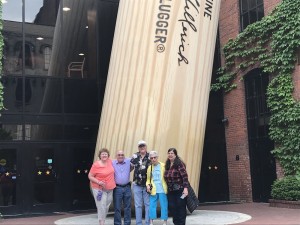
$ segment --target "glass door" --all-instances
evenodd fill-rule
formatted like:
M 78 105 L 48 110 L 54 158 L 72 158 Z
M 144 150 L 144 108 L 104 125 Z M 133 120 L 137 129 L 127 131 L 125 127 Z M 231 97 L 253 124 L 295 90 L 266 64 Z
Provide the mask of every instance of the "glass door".
M 44 213 L 48 211 L 59 210 L 58 199 L 59 188 L 58 183 L 58 173 L 56 160 L 57 149 L 56 145 L 31 144 L 17 143 L 19 144 L 13 144 L 1 145 L 0 150 L 0 212 L 4 215 L 29 214 L 34 213 Z
M 25 189 L 28 189 L 31 194 L 31 198 L 28 199 L 29 209 L 32 213 L 40 212 L 53 211 L 54 209 L 58 210 L 59 204 L 58 206 L 59 190 L 58 179 L 59 175 L 57 159 L 57 147 L 54 145 L 46 145 L 41 144 L 37 145 L 30 145 L 28 146 L 30 158 L 27 162 L 28 162 L 27 168 L 30 168 L 27 175 L 30 181 Z M 25 185 L 25 183 L 22 184 Z
M 17 153 L 17 149 L 12 148 L 8 147 L 0 147 L 0 210 L 3 214 L 8 208 L 11 209 L 16 207 L 16 200 L 17 180 L 17 159 L 16 157 Z
M 33 159 L 34 163 L 33 164 L 34 168 L 33 169 L 33 205 L 35 206 L 41 204 L 54 203 L 55 199 L 56 183 L 57 183 L 55 166 L 54 153 L 53 148 L 37 148 L 34 152 Z

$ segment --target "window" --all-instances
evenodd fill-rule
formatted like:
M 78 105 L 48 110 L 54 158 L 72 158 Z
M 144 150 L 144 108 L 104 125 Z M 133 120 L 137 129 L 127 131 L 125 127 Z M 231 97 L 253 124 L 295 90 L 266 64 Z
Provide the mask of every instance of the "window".
M 261 69 L 254 69 L 248 73 L 245 77 L 246 104 L 247 110 L 248 130 L 249 136 L 249 140 L 255 139 L 259 139 L 264 137 L 268 137 L 269 126 L 270 114 L 269 108 L 267 107 L 266 96 L 267 89 L 269 81 L 269 77 L 267 73 L 263 73 Z
M 34 64 L 34 57 L 35 47 L 30 43 L 25 43 L 25 68 L 33 69 L 35 65 Z M 22 68 L 23 57 L 23 53 L 22 42 L 20 41 L 15 45 L 14 50 L 14 52 L 17 57 L 17 69 L 21 70 Z
M 47 70 L 49 69 L 51 57 L 51 48 L 49 47 L 45 47 L 44 50 L 44 69 Z
M 261 20 L 264 15 L 264 13 L 263 0 L 240 0 L 240 25 L 241 31 L 242 31 L 249 25 L 257 21 Z

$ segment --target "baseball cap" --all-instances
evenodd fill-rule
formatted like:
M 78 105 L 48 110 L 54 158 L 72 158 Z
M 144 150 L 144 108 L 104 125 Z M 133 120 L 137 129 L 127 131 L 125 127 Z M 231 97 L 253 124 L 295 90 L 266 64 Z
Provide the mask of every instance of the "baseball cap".
M 138 146 L 143 145 L 147 145 L 145 141 L 144 140 L 140 140 L 139 142 L 138 140 Z

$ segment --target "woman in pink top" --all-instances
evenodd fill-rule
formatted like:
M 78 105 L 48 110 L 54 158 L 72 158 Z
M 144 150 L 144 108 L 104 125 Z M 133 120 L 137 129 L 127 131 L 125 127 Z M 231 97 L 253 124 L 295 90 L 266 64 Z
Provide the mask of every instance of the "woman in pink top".
M 100 160 L 95 161 L 92 166 L 89 172 L 88 176 L 93 193 L 95 201 L 97 207 L 97 211 L 99 223 L 99 225 L 104 225 L 104 224 L 112 199 L 113 190 L 116 186 L 114 178 L 114 170 L 111 159 L 108 157 L 110 156 L 109 152 L 106 148 L 102 148 L 99 152 L 98 156 Z

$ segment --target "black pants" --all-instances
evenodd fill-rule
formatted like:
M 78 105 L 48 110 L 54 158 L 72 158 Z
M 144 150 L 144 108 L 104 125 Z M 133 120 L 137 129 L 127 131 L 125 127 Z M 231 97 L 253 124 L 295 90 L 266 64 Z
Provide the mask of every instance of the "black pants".
M 183 190 L 178 190 L 180 191 L 172 191 L 168 192 L 167 197 L 168 195 L 168 202 L 169 210 L 173 219 L 173 221 L 174 225 L 185 225 L 186 223 L 186 198 L 182 199 L 180 198 L 182 194 Z

